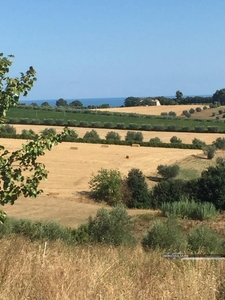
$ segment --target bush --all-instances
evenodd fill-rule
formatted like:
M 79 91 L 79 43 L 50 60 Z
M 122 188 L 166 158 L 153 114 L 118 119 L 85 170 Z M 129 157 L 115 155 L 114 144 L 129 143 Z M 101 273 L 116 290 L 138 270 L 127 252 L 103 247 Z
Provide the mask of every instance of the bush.
M 196 138 L 195 137 L 192 141 L 192 144 L 198 148 L 201 149 L 206 146 L 206 143 L 205 142 L 200 140 Z
M 179 226 L 176 219 L 172 218 L 168 218 L 165 222 L 160 221 L 156 221 L 153 225 L 150 231 L 143 237 L 142 241 L 142 245 L 144 249 L 144 250 L 153 249 L 159 249 L 167 251 L 171 251 L 173 252 L 185 250 L 186 246 L 186 238 L 182 230 Z
M 142 132 L 140 132 L 128 131 L 125 137 L 126 142 L 127 141 L 136 142 L 142 142 L 143 140 L 143 136 Z
M 200 252 L 205 254 L 218 253 L 224 253 L 224 249 L 223 245 L 224 241 L 217 232 L 205 226 L 202 225 L 190 231 L 187 238 L 188 238 L 188 244 L 189 250 L 195 253 L 199 253 Z
M 71 129 L 70 130 L 70 134 L 65 136 L 63 140 L 63 141 L 70 142 L 74 142 L 78 139 L 78 135 L 76 131 Z
M 220 149 L 225 150 L 225 138 L 222 138 L 220 137 L 216 139 L 217 140 L 212 143 L 217 147 L 215 148 Z
M 151 129 L 151 125 L 149 124 L 142 124 L 140 128 L 142 130 L 150 130 Z
M 132 225 L 131 218 L 123 206 L 117 206 L 109 210 L 103 208 L 99 209 L 95 218 L 90 217 L 88 221 L 88 233 L 90 237 L 91 242 L 96 243 L 109 244 L 114 246 L 125 245 L 134 245 L 135 240 L 132 234 Z
M 158 174 L 160 174 L 163 178 L 163 179 L 167 180 L 167 179 L 176 177 L 178 174 L 180 169 L 179 165 L 175 164 L 170 166 L 164 165 L 159 165 L 157 168 Z
M 56 134 L 56 132 L 55 128 L 45 128 L 41 133 L 42 136 L 47 136 L 52 134 Z
M 55 120 L 52 118 L 48 119 L 43 119 L 43 123 L 46 125 L 55 125 Z
M 153 144 L 158 144 L 163 142 L 159 139 L 161 138 L 155 137 L 153 138 L 151 138 L 149 142 Z
M 195 126 L 195 132 L 204 132 L 205 131 L 205 127 L 203 126 Z
M 224 167 L 225 167 L 225 158 L 221 157 L 217 157 L 216 161 L 217 165 Z
M 194 114 L 195 113 L 195 109 L 191 108 L 189 111 L 190 114 Z
M 208 156 L 207 157 L 207 159 L 212 159 L 215 155 L 216 150 L 216 146 L 215 145 L 211 145 L 209 146 L 203 147 L 203 151 L 204 155 Z
M 208 132 L 212 132 L 213 133 L 218 132 L 218 127 L 216 126 L 208 126 L 207 128 Z
M 105 128 L 112 128 L 113 127 L 113 123 L 111 122 L 105 122 L 104 125 Z
M 201 112 L 202 111 L 201 107 L 197 107 L 196 110 L 196 112 Z
M 56 119 L 55 122 L 56 125 L 60 126 L 64 125 L 65 122 L 64 119 Z
M 0 125 L 0 134 L 4 134 L 6 133 L 10 135 L 15 135 L 16 133 L 16 128 L 10 125 L 6 124 L 4 125 Z
M 168 115 L 173 117 L 177 117 L 175 116 L 177 115 L 176 112 L 170 111 Z
M 35 135 L 36 136 L 35 132 L 31 129 L 28 130 L 24 129 L 23 129 L 21 134 L 21 138 L 26 139 L 34 139 Z
M 136 130 L 139 129 L 139 124 L 135 123 L 130 123 L 128 127 L 130 129 Z
M 87 132 L 86 132 L 83 138 L 84 139 L 90 141 L 96 141 L 100 140 L 100 138 L 96 130 L 92 130 Z
M 114 170 L 100 169 L 97 174 L 97 175 L 92 174 L 92 177 L 90 181 L 89 180 L 89 184 L 91 191 L 91 196 L 97 201 L 104 201 L 108 204 L 110 205 L 114 205 L 122 201 L 122 182 L 123 182 L 121 173 L 117 170 Z
M 117 123 L 117 128 L 120 129 L 124 129 L 125 125 L 125 123 Z
M 170 140 L 171 143 L 177 143 L 181 144 L 182 142 L 182 140 L 175 136 L 173 136 Z
M 116 132 L 111 131 L 107 133 L 106 136 L 106 140 L 109 141 L 107 140 L 111 141 L 115 141 L 113 142 L 118 141 L 122 140 L 121 139 L 121 136 Z
M 127 186 L 131 193 L 131 202 L 130 202 L 128 207 L 131 208 L 150 208 L 151 206 L 151 199 L 150 194 L 148 190 L 147 184 L 145 180 L 145 177 L 141 170 L 132 168 L 129 172 L 126 180 Z

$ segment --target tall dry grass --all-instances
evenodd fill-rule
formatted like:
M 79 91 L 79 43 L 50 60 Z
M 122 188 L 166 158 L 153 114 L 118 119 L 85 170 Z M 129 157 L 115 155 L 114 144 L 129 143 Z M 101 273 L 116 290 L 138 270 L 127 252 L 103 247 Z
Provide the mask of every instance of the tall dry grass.
M 63 300 L 70 299 L 81 300 L 90 299 L 119 300 L 146 299 L 163 300 L 177 299 L 190 300 L 225 299 L 225 294 L 222 294 L 222 285 L 225 292 L 225 263 L 221 261 L 214 262 L 206 261 L 185 261 L 173 262 L 161 258 L 160 253 L 154 252 L 144 253 L 140 247 L 134 249 L 97 246 L 82 246 L 70 248 L 60 243 L 48 244 L 44 255 L 44 244 L 30 242 L 22 238 L 1 239 L 0 264 L 0 299 L 9 300 L 22 299 L 43 300 Z

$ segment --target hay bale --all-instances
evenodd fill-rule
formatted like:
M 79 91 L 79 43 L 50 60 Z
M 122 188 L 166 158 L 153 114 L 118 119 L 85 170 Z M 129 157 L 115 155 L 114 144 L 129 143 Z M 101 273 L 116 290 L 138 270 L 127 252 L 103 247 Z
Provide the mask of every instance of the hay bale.
M 49 192 L 48 194 L 47 192 L 47 196 L 58 196 L 60 194 L 56 192 Z
M 127 154 L 126 159 L 129 159 L 129 156 Z
M 110 146 L 104 144 L 100 146 L 106 148 Z
M 132 144 L 132 147 L 140 147 L 140 144 Z
M 70 147 L 71 150 L 78 150 L 78 147 Z

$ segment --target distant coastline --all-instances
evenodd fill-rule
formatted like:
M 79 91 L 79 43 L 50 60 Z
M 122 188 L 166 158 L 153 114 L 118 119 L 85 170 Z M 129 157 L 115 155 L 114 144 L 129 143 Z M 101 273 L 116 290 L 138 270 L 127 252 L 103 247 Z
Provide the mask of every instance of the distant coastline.
M 86 107 L 90 105 L 93 106 L 99 106 L 103 104 L 109 104 L 110 107 L 118 107 L 124 105 L 124 99 L 125 101 L 126 97 L 118 97 L 116 98 L 93 98 L 77 99 L 79 98 L 73 99 L 66 99 L 69 105 L 69 103 L 75 100 L 80 100 L 83 104 Z M 40 105 L 44 102 L 48 102 L 51 106 L 55 106 L 58 99 L 54 99 L 38 100 L 24 100 L 26 99 L 18 101 L 21 103 L 25 103 L 26 105 L 30 105 L 31 103 L 35 103 L 39 105 Z

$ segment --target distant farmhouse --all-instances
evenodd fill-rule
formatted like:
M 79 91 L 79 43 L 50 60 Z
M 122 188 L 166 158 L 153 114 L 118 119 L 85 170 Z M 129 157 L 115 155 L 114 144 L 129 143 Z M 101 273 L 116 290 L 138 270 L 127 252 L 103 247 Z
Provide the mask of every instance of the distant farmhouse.
M 157 99 L 153 99 L 152 101 L 154 106 L 160 106 L 161 105 L 159 100 Z

